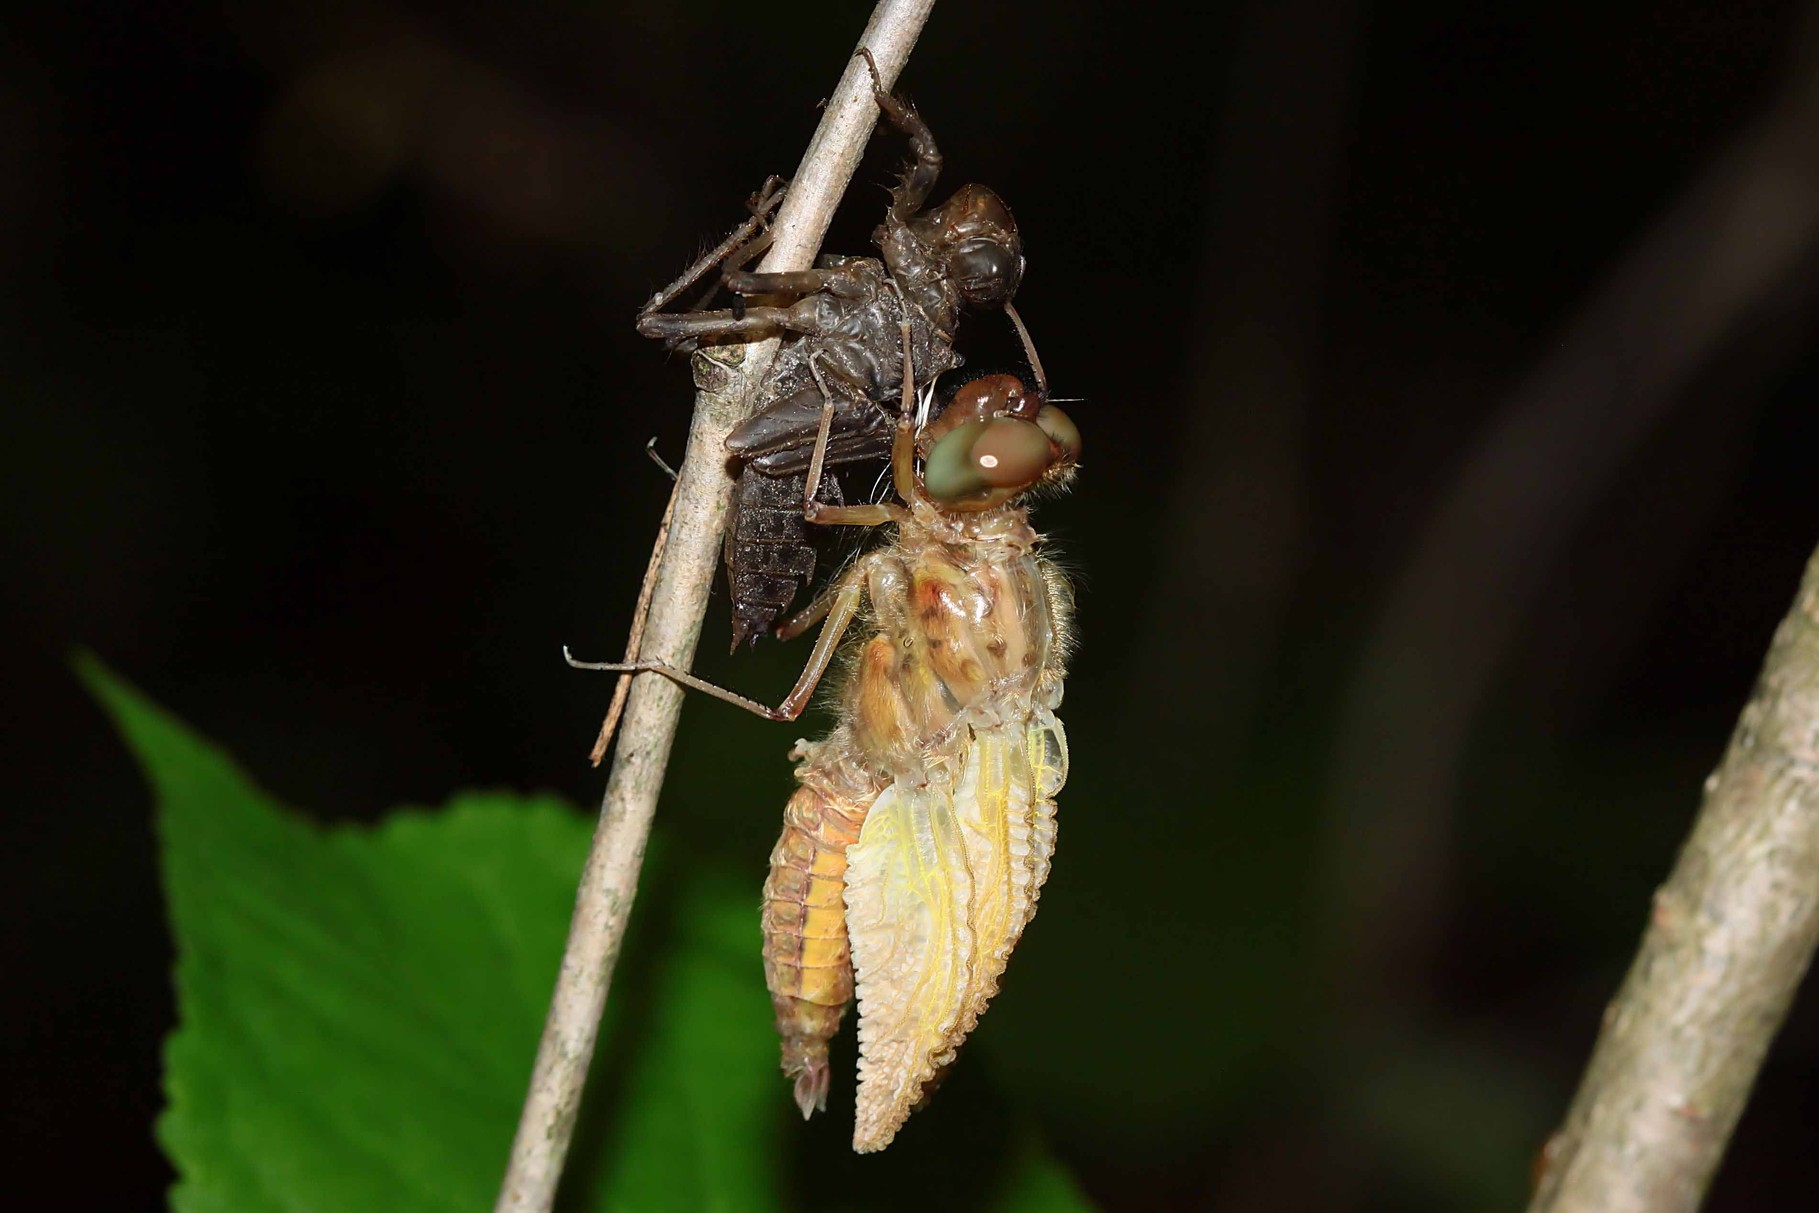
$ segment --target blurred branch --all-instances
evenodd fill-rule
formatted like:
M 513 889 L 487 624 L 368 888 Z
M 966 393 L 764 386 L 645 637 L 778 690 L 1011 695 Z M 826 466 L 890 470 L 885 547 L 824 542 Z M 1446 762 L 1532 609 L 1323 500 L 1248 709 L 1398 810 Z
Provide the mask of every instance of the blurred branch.
M 1445 494 L 1396 582 L 1368 641 L 1339 732 L 1333 787 L 1333 833 L 1326 858 L 1338 890 L 1333 915 L 1334 945 L 1346 970 L 1343 998 L 1401 987 L 1431 952 L 1446 886 L 1447 835 L 1455 774 L 1471 725 L 1518 628 L 1567 543 L 1626 458 L 1675 404 L 1684 385 L 1799 273 L 1819 246 L 1819 80 L 1809 28 L 1792 51 L 1782 92 L 1690 186 L 1544 348 L 1551 351 L 1516 388 Z
M 1705 800 L 1675 870 L 1656 895 L 1639 953 L 1612 1005 L 1565 1125 L 1544 1151 L 1544 1170 L 1529 1213 L 1692 1213 L 1699 1205 L 1819 938 L 1819 684 L 1819 557 L 1814 554 L 1793 607 L 1774 635 L 1757 687 L 1739 720 L 1722 765 L 1705 785 Z
M 496 1213 L 545 1213 L 553 1203 L 630 909 L 682 702 L 682 689 L 658 676 L 642 675 L 633 683 L 593 845 L 584 868 L 571 927 Z M 725 471 L 724 440 L 777 353 L 775 340 L 697 358 L 695 366 L 699 394 L 675 495 L 671 527 L 645 629 L 642 653 L 682 668 L 691 666 L 729 505 L 730 483 Z M 863 61 L 850 59 L 774 223 L 775 243 L 761 267 L 766 270 L 808 269 L 879 115 Z M 886 88 L 896 80 L 925 22 L 934 0 L 880 0 L 859 42 L 872 50 Z

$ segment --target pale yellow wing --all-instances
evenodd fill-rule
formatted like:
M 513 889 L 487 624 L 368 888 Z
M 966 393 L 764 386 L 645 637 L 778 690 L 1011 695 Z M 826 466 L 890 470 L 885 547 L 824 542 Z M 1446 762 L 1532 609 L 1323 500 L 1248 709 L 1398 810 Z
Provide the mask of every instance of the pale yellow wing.
M 1029 871 L 1029 895 L 1022 922 L 1025 926 L 1034 914 L 1037 896 L 1048 875 L 1056 841 L 1055 798 L 1065 783 L 1069 765 L 1066 735 L 1058 718 L 1048 709 L 1037 709 L 1025 733 L 1026 754 L 1031 774 L 1033 805 L 1032 809 L 1033 831 L 1028 859 Z
M 975 886 L 969 915 L 976 942 L 975 958 L 966 986 L 956 1047 L 973 1028 L 996 992 L 1013 948 L 1034 911 L 1041 880 L 1046 876 L 1055 838 L 1053 801 L 1035 799 L 1026 726 L 998 726 L 975 729 L 953 800 Z
M 939 787 L 915 788 L 900 780 L 882 793 L 867 816 L 858 841 L 848 849 L 845 901 L 858 1004 L 859 1080 L 854 1150 L 867 1153 L 887 1146 L 930 1077 L 952 1058 L 974 944 L 968 914 L 973 888 L 950 792 Z
M 1054 795 L 1066 777 L 1066 737 L 1052 714 L 1040 709 L 1031 720 L 971 730 L 958 782 L 950 791 L 937 787 L 915 789 L 900 781 L 878 799 L 848 856 L 847 917 L 860 1009 L 860 1082 L 854 1149 L 865 1152 L 886 1146 L 921 1097 L 923 1085 L 950 1061 L 992 997 L 1047 875 L 1055 841 Z

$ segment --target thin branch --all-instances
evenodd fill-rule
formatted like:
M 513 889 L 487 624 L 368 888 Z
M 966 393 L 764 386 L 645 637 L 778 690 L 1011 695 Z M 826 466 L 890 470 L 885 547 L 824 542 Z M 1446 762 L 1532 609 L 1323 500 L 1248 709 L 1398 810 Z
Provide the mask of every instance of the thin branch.
M 1756 688 L 1737 725 L 1721 767 L 1705 784 L 1704 803 L 1671 877 L 1657 892 L 1641 947 L 1620 992 L 1606 1011 L 1603 1029 L 1565 1124 L 1544 1151 L 1544 1169 L 1529 1213 L 1691 1213 L 1699 1207 L 1769 1047 L 1819 942 L 1819 559 L 1810 560 L 1795 603 L 1775 634 Z
M 552 1207 L 621 944 L 682 703 L 682 690 L 662 677 L 646 675 L 634 680 L 598 826 L 581 880 L 571 927 L 496 1213 L 545 1213 Z M 729 506 L 731 484 L 725 473 L 724 438 L 743 413 L 751 387 L 763 380 L 779 344 L 774 342 L 713 350 L 694 359 L 698 398 L 674 501 L 673 519 L 641 648 L 644 654 L 682 668 L 691 666 Z M 774 223 L 775 240 L 763 270 L 808 269 L 878 117 L 865 64 L 850 59 Z M 934 0 L 880 0 L 859 42 L 872 51 L 886 88 L 895 82 L 926 20 Z
M 624 659 L 627 664 L 638 661 L 641 653 L 643 636 L 671 525 L 677 492 L 674 486 L 664 509 L 635 607 Z M 597 767 L 607 752 L 622 716 L 634 675 L 621 674 L 616 682 L 609 708 L 589 757 L 590 763 Z

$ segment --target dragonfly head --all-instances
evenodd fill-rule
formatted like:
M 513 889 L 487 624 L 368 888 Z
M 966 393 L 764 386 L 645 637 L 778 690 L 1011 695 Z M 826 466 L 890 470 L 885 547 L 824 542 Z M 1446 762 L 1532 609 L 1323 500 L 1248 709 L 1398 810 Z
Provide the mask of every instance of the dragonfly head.
M 929 246 L 964 299 L 973 304 L 1001 305 L 1015 297 L 1026 266 L 1016 222 L 1002 199 L 985 185 L 971 184 L 962 187 L 949 200 L 910 221 L 918 236 Z
M 965 381 L 917 439 L 924 461 L 923 488 L 931 499 L 947 509 L 970 513 L 994 508 L 1032 489 L 1062 482 L 1074 472 L 1082 441 L 1077 427 L 1061 409 L 1047 403 L 1013 374 L 993 373 Z

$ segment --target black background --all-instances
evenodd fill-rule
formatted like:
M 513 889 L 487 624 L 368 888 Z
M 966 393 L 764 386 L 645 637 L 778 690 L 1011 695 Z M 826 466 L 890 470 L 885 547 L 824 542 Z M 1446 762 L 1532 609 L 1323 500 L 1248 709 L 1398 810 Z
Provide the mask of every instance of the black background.
M 1818 530 L 1812 237 L 1819 122 L 1789 96 L 1815 85 L 1813 30 L 1788 3 L 1113 5 L 1064 1 L 938 8 L 903 80 L 947 152 L 946 189 L 984 179 L 1016 209 L 1031 263 L 1019 303 L 1086 438 L 1078 491 L 1039 513 L 1081 584 L 1081 649 L 1065 712 L 1075 753 L 1055 874 L 996 1009 L 929 1118 L 1025 1108 L 1107 1209 L 1495 1209 L 1522 1202 L 1530 1159 L 1555 1121 Z M 582 762 L 611 683 L 564 669 L 558 649 L 617 650 L 667 487 L 640 447 L 679 453 L 690 393 L 685 365 L 631 332 L 635 306 L 727 227 L 765 174 L 791 170 L 864 19 L 862 5 L 67 5 L 12 14 L 0 36 L 1 385 L 8 438 L 4 512 L 12 802 L 3 851 L 7 1141 L 20 1159 L 76 1167 L 72 1207 L 152 1207 L 170 1176 L 149 1137 L 172 1002 L 146 790 L 65 659 L 86 644 L 300 807 L 344 821 L 481 785 L 598 797 L 603 778 Z M 683 847 L 762 870 L 786 786 L 789 731 L 691 702 L 661 820 Z M 1819 1020 L 1807 995 L 1777 1045 L 1709 1207 L 1794 1208 L 1819 1185 Z M 826 247 L 863 252 L 902 148 L 881 134 Z M 789 684 L 792 652 L 725 659 L 717 601 L 702 668 L 773 699 Z M 1787 167 L 1753 209 L 1731 205 L 1761 159 Z M 971 328 L 978 358 L 1010 347 L 990 317 Z

